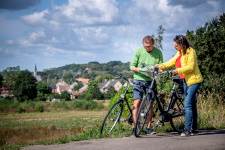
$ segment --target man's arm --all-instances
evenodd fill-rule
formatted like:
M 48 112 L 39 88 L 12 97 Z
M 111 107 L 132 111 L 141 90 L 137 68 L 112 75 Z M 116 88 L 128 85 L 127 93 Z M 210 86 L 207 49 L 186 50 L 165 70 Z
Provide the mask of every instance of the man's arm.
M 135 55 L 134 55 L 132 60 L 131 61 L 130 66 L 130 70 L 134 72 L 139 72 L 140 68 L 136 67 L 138 66 L 139 56 L 139 51 L 138 49 L 135 53 Z

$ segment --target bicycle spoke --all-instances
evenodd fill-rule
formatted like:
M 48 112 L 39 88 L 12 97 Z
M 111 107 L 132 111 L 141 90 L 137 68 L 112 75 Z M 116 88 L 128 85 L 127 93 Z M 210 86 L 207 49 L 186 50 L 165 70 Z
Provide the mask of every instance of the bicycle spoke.
M 178 99 L 177 99 L 175 104 L 173 108 L 172 108 L 174 112 L 172 114 L 172 120 L 170 121 L 172 128 L 176 131 L 180 133 L 180 131 L 181 133 L 184 127 L 184 113 L 183 106 L 182 102 Z

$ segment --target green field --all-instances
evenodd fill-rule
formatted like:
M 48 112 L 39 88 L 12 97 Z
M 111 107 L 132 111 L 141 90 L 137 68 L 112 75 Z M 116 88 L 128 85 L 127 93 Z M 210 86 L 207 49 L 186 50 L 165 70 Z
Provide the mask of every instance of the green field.
M 48 105 L 50 104 L 43 104 L 47 107 L 44 112 L 23 112 L 18 113 L 13 110 L 10 112 L 4 112 L 4 111 L 0 113 L 0 149 L 18 149 L 23 146 L 35 144 L 45 144 L 62 143 L 66 143 L 72 141 L 95 139 L 99 138 L 99 129 L 102 121 L 104 117 L 107 112 L 108 104 L 109 102 L 100 101 L 101 105 L 105 108 L 88 110 L 74 109 L 72 111 L 70 107 L 64 107 L 66 103 L 66 105 L 71 105 L 73 102 L 68 102 L 61 104 L 55 110 Z M 222 101 L 216 102 L 214 100 L 219 98 L 214 95 L 207 95 L 207 96 L 200 94 L 198 100 L 199 124 L 199 129 L 214 129 L 225 128 L 225 107 Z M 124 129 L 112 136 L 113 137 L 131 136 L 131 126 L 126 126 L 126 129 Z M 159 128 L 156 132 L 167 132 L 172 130 L 169 124 L 166 124 L 166 126 Z
M 99 127 L 99 122 L 105 113 L 105 110 L 99 111 L 89 111 L 68 111 L 60 112 L 26 113 L 16 113 L 8 114 L 0 113 L 0 137 L 1 141 L 0 145 L 7 147 L 18 147 L 24 145 L 41 143 L 43 144 L 60 143 L 64 143 L 73 140 L 79 140 L 93 138 L 98 138 L 97 131 Z

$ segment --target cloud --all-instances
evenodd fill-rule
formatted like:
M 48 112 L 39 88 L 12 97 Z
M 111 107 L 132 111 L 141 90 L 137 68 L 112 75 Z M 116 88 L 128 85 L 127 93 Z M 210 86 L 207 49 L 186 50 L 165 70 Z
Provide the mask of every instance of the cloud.
M 41 1 L 39 0 L 1 0 L 0 3 L 0 9 L 14 10 L 18 10 L 25 9 L 29 7 L 33 6 L 39 3 Z
M 170 5 L 177 6 L 175 5 L 180 5 L 185 8 L 189 8 L 198 6 L 199 5 L 204 4 L 208 1 L 210 0 L 168 0 L 169 4 Z
M 49 14 L 48 10 L 44 10 L 40 12 L 34 12 L 33 14 L 27 15 L 22 17 L 22 20 L 26 22 L 27 24 L 34 25 L 40 25 L 46 23 L 47 23 L 47 18 Z
M 103 24 L 113 23 L 118 16 L 118 7 L 116 6 L 117 4 L 115 0 L 85 0 L 87 1 L 79 0 L 69 0 L 69 2 L 68 4 L 57 8 L 57 9 L 61 14 L 65 18 L 78 24 L 84 25 Z
M 25 47 L 34 46 L 36 46 L 41 45 L 46 42 L 46 35 L 44 31 L 37 31 L 39 32 L 34 32 L 30 33 L 30 35 L 28 37 L 21 39 L 18 40 L 18 44 Z

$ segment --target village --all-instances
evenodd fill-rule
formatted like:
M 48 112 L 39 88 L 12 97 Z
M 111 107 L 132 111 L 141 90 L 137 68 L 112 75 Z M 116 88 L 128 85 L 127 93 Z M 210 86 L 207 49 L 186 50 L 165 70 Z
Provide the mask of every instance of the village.
M 51 87 L 49 87 L 51 91 L 52 94 L 63 94 L 61 93 L 66 92 L 70 95 L 70 99 L 75 99 L 79 98 L 80 95 L 85 94 L 86 90 L 87 91 L 90 80 L 89 78 L 82 77 L 78 77 L 74 79 L 74 82 L 70 84 L 66 82 L 62 79 L 60 79 Z M 117 92 L 121 89 L 122 85 L 121 81 L 118 79 L 108 79 L 110 80 L 105 79 L 100 83 L 98 84 L 98 88 L 102 94 L 109 92 L 109 90 L 113 89 L 116 93 Z M 9 86 L 4 86 L 3 84 L 0 88 L 0 96 L 3 97 L 13 97 L 12 90 Z M 34 72 L 32 73 L 35 78 L 37 82 L 42 82 L 42 78 L 37 69 L 37 67 L 35 64 Z M 78 89 L 74 89 L 76 88 L 73 88 L 79 84 L 81 84 Z M 58 100 L 54 98 L 49 101 L 55 101 Z M 85 68 L 85 70 L 90 70 L 89 68 Z

